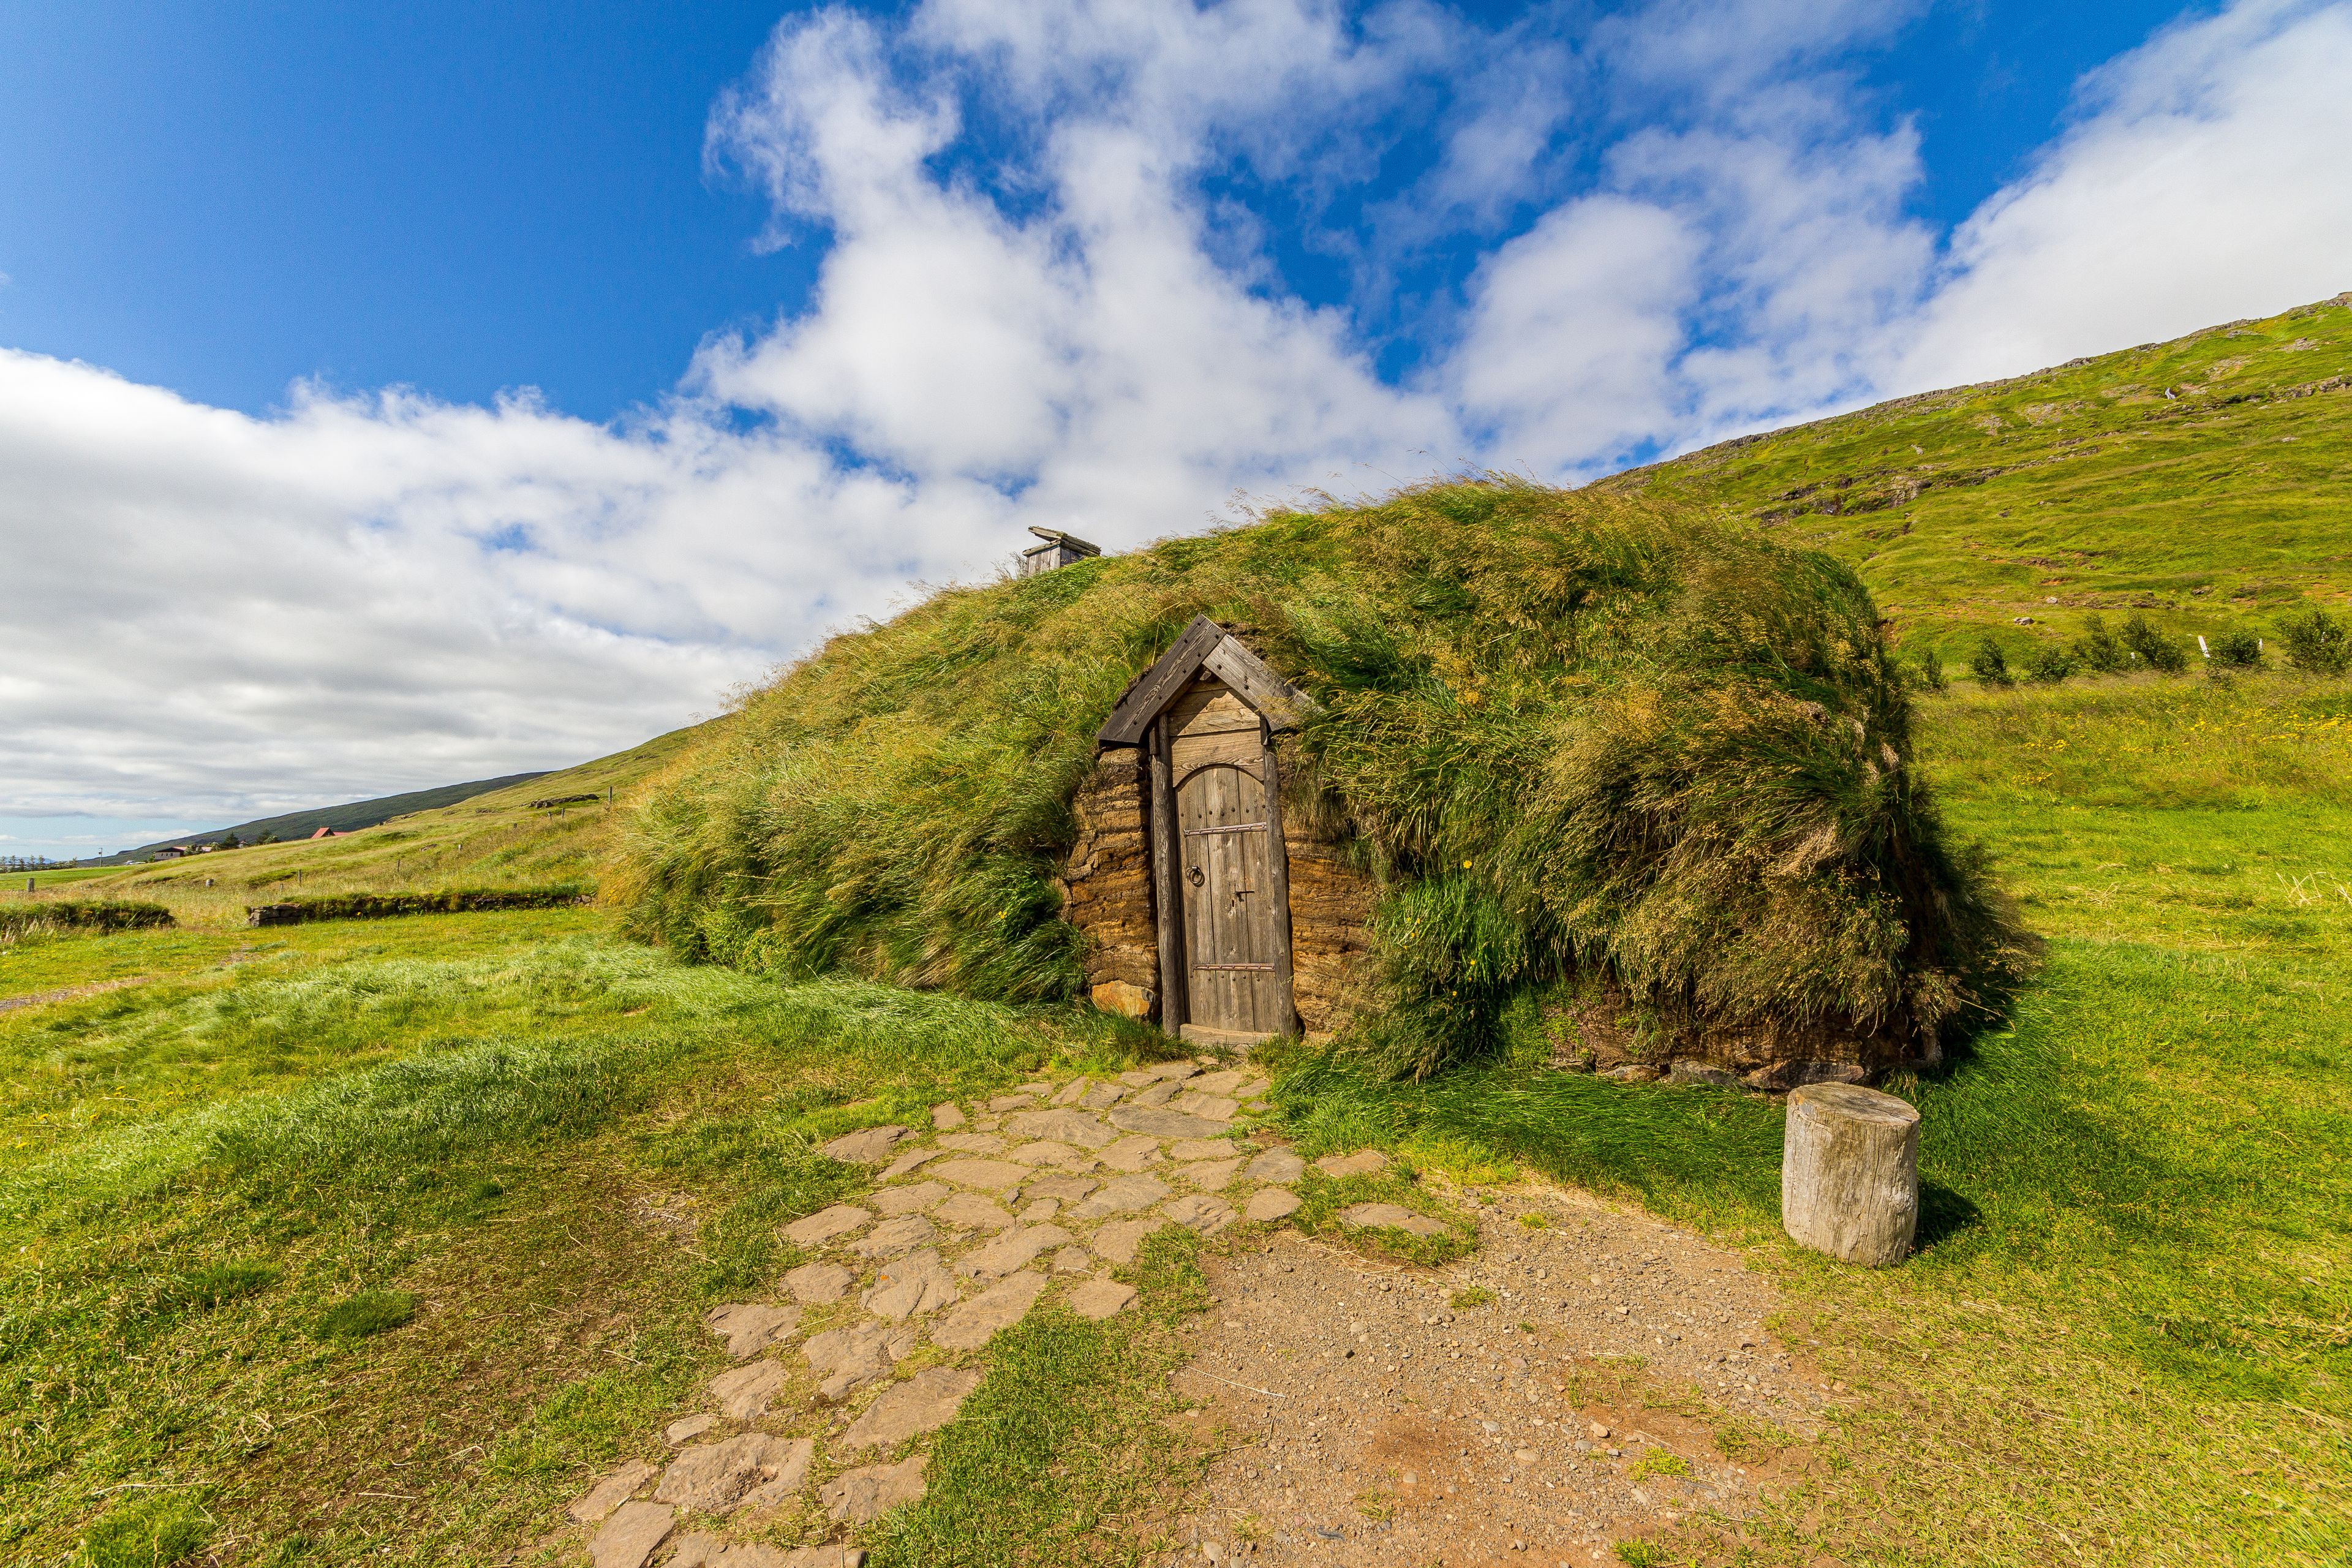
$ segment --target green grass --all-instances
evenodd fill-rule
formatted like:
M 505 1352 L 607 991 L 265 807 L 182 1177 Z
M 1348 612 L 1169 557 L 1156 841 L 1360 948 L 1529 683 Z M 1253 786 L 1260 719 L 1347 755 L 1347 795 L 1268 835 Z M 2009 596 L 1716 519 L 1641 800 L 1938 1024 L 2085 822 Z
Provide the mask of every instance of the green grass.
M 1132 1064 L 1139 1033 L 1104 1019 L 1003 1008 L 829 981 L 785 990 L 719 970 L 689 970 L 595 932 L 593 912 L 550 910 L 302 929 L 224 969 L 223 937 L 175 931 L 61 939 L 18 954 L 58 973 L 130 967 L 153 983 L 0 1016 L 0 1557 L 138 1562 L 202 1527 L 249 1560 L 467 1562 L 543 1535 L 557 1504 L 619 1455 L 657 1452 L 659 1428 L 716 1361 L 698 1312 L 798 1261 L 776 1225 L 854 1190 L 864 1176 L 812 1152 L 824 1136 L 1017 1081 L 1057 1057 L 1102 1070 Z M 694 1218 L 691 1246 L 639 1217 L 652 1201 Z
M 2035 650 L 2077 637 L 2089 615 L 2142 613 L 2175 637 L 2247 631 L 2275 641 L 2286 616 L 2308 602 L 2341 607 L 2352 588 L 2340 538 L 2352 504 L 2352 297 L 1987 384 L 1933 393 L 1722 446 L 1601 481 L 1603 490 L 1669 496 L 1761 526 L 1770 537 L 1826 551 L 1853 566 L 1893 620 L 1907 654 L 1931 648 L 1961 668 L 1982 637 L 1993 637 L 2021 672 Z
M 1542 1069 L 1540 1021 L 1526 1017 L 1515 1057 L 1417 1086 L 1376 1081 L 1333 1058 L 1305 1058 L 1276 1087 L 1299 1130 L 1338 1129 L 1399 1149 L 1433 1137 L 1651 1207 L 1756 1247 L 1799 1303 L 1788 1331 L 1863 1395 L 1825 1452 L 1829 1462 L 1785 1509 L 1748 1529 L 1747 1545 L 1778 1561 L 1821 1552 L 1854 1563 L 2039 1562 L 2061 1548 L 2074 1560 L 2116 1563 L 2323 1561 L 2351 1549 L 2352 1152 L 2352 1011 L 2338 1005 L 2352 949 L 2352 901 L 2317 898 L 2314 879 L 2352 861 L 2343 792 L 2347 688 L 2276 677 L 2229 686 L 2162 680 L 1949 699 L 1925 712 L 1922 751 L 1966 828 L 1985 835 L 2049 944 L 2033 984 L 1939 1076 L 1889 1084 L 1921 1108 L 1922 1250 L 1898 1271 L 1846 1270 L 1797 1251 L 1776 1237 L 1780 1106 L 1724 1090 L 1615 1085 Z M 1692 1529 L 1675 1546 L 1715 1562 L 1729 1540 Z

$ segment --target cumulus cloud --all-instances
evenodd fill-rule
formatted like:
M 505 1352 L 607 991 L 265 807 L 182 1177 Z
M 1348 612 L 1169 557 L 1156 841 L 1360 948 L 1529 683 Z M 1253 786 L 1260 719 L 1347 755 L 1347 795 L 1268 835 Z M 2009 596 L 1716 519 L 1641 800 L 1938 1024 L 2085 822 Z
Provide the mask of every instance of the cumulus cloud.
M 1857 97 L 1838 61 L 1887 37 L 1908 13 L 1876 4 L 1659 5 L 1584 23 L 1542 9 L 1491 28 L 1430 3 L 932 0 L 896 21 L 825 10 L 787 21 L 709 120 L 710 167 L 767 192 L 775 221 L 759 242 L 819 250 L 814 288 L 764 327 L 713 336 L 679 387 L 625 421 L 590 425 L 520 395 L 486 407 L 302 391 L 268 418 L 212 409 L 90 367 L 0 350 L 0 523 L 19 659 L 0 670 L 0 811 L 215 819 L 593 756 L 715 709 L 725 689 L 927 582 L 984 574 L 1040 522 L 1120 547 L 1201 524 L 1238 491 L 1375 488 L 1459 461 L 1578 479 L 1631 460 L 1928 385 L 2011 372 L 2334 293 L 2352 242 L 2352 187 L 2333 165 L 2352 138 L 2352 6 L 2257 0 L 2168 28 L 2084 82 L 2076 111 L 2024 177 L 1948 237 L 1911 216 L 1921 153 L 1908 124 Z M 1350 281 L 1319 292 L 1297 279 L 1299 253 L 1336 263 Z M 1368 204 L 1363 183 L 1402 159 L 1407 177 Z
M 1907 390 L 2018 374 L 2065 359 L 2179 335 L 2223 320 L 2268 314 L 2352 288 L 2352 182 L 2344 170 L 2344 149 L 2352 146 L 2352 6 L 2283 0 L 2250 0 L 2210 18 L 2176 25 L 2083 82 L 2076 121 L 2022 180 L 1989 201 L 1952 238 L 1948 271 L 1939 279 L 1887 384 Z

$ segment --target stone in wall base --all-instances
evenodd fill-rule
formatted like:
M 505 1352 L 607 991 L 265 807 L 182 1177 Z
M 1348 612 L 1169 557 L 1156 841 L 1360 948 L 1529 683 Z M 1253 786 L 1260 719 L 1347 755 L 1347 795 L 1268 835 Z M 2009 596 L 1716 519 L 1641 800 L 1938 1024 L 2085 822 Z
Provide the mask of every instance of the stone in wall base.
M 1094 985 L 1090 992 L 1091 1000 L 1098 1009 L 1133 1019 L 1142 1020 L 1153 1016 L 1158 999 L 1153 990 L 1124 981 L 1109 981 Z

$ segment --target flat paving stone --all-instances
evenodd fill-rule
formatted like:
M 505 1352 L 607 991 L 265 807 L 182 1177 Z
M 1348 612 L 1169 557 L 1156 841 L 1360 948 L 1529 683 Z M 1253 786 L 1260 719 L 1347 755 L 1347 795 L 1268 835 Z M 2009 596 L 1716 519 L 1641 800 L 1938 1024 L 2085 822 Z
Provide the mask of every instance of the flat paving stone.
M 1113 1263 L 1126 1265 L 1134 1262 L 1142 1239 L 1170 1222 L 1163 1216 L 1156 1215 L 1139 1220 L 1114 1222 L 1101 1226 L 1090 1239 L 1090 1246 L 1097 1256 Z
M 1151 1206 L 1169 1196 L 1173 1189 L 1154 1177 L 1141 1173 L 1118 1177 L 1107 1183 L 1071 1210 L 1072 1218 L 1084 1222 L 1110 1215 L 1133 1212 Z
M 1268 1149 L 1252 1159 L 1244 1169 L 1244 1179 L 1259 1183 L 1287 1184 L 1296 1181 L 1302 1175 L 1306 1167 L 1304 1160 L 1287 1148 Z
M 704 1316 L 704 1326 L 723 1340 L 729 1355 L 738 1361 L 747 1360 L 789 1334 L 796 1328 L 801 1315 L 799 1308 L 760 1302 L 726 1304 L 713 1309 Z
M 1015 1093 L 991 1098 L 987 1102 L 987 1108 L 992 1113 L 1003 1113 L 1024 1110 L 1033 1107 L 1034 1097 L 1032 1093 Z
M 1059 1200 L 1047 1197 L 1027 1203 L 1018 1216 L 1021 1223 L 1026 1225 L 1043 1224 L 1054 1220 L 1062 1205 Z
M 804 1305 L 824 1304 L 840 1299 L 854 1281 L 855 1276 L 845 1267 L 831 1262 L 817 1262 L 804 1265 L 789 1271 L 783 1277 L 784 1283 L 796 1300 Z
M 992 1132 L 984 1131 L 973 1131 L 942 1135 L 937 1141 L 943 1148 L 961 1152 L 988 1154 L 1002 1152 L 1007 1145 L 1005 1140 Z
M 630 1460 L 568 1505 L 567 1513 L 576 1523 L 590 1524 L 602 1521 L 657 1475 L 655 1468 L 642 1461 Z
M 1008 1276 L 1024 1268 L 1041 1253 L 1074 1242 L 1075 1237 L 1056 1225 L 1045 1224 L 1012 1230 L 957 1261 L 957 1272 L 978 1278 Z
M 881 1183 L 893 1182 L 911 1173 L 930 1161 L 940 1157 L 949 1151 L 940 1148 L 930 1147 L 908 1150 L 902 1152 L 882 1171 L 877 1180 Z
M 759 1360 L 723 1373 L 711 1381 L 708 1389 L 722 1413 L 734 1421 L 748 1424 L 761 1419 L 789 1383 L 789 1373 L 782 1364 L 772 1360 Z
M 1134 1091 L 1129 1096 L 1129 1103 L 1133 1106 L 1149 1108 L 1165 1106 L 1179 1091 L 1180 1086 L 1173 1082 L 1162 1080 Z
M 896 1217 L 926 1210 L 950 1194 L 952 1190 L 944 1183 L 935 1180 L 926 1180 L 917 1184 L 884 1189 L 872 1194 L 869 1200 L 879 1213 L 887 1217 Z
M 1334 1178 L 1376 1173 L 1387 1167 L 1389 1158 L 1381 1152 L 1367 1150 L 1347 1154 L 1328 1155 L 1316 1162 L 1317 1167 L 1326 1174 Z
M 1003 1229 L 1013 1222 L 1007 1209 L 991 1199 L 972 1193 L 959 1193 L 940 1203 L 933 1211 L 933 1216 L 939 1223 L 954 1229 Z
M 1056 1274 L 1083 1274 L 1091 1268 L 1093 1262 L 1091 1255 L 1081 1246 L 1072 1245 L 1059 1249 L 1052 1260 L 1052 1271 Z
M 588 1545 L 593 1568 L 642 1568 L 674 1529 L 675 1510 L 658 1503 L 631 1502 L 621 1505 L 605 1521 Z
M 897 1144 L 911 1135 L 910 1130 L 903 1126 L 887 1125 L 859 1130 L 836 1138 L 822 1146 L 819 1152 L 836 1161 L 850 1163 L 881 1163 L 888 1159 Z
M 1048 1166 L 1077 1172 L 1092 1170 L 1097 1163 L 1094 1154 L 1069 1144 L 1048 1141 L 1035 1141 L 1010 1151 L 1006 1157 L 1015 1163 L 1033 1167 Z
M 685 1450 L 669 1465 L 655 1492 L 656 1500 L 720 1517 L 743 1506 L 761 1506 L 796 1492 L 803 1482 L 814 1451 L 812 1438 L 789 1439 L 763 1433 L 751 1432 Z
M 1006 1117 L 1003 1129 L 1009 1135 L 1026 1141 L 1047 1141 L 1076 1145 L 1088 1149 L 1098 1149 L 1117 1140 L 1118 1133 L 1099 1118 L 1078 1110 L 1065 1108 L 1024 1112 Z
M 1079 1108 L 1085 1110 L 1105 1110 L 1118 1101 L 1125 1091 L 1117 1084 L 1098 1084 L 1092 1087 L 1077 1102 Z
M 900 1321 L 951 1305 L 960 1298 L 959 1287 L 935 1248 L 926 1248 L 900 1260 L 884 1266 L 877 1275 L 876 1284 L 860 1298 L 866 1309 L 886 1319 Z
M 1005 1161 L 984 1159 L 958 1159 L 942 1162 L 932 1167 L 932 1174 L 957 1185 L 993 1192 L 1002 1192 L 1016 1186 L 1031 1174 L 1031 1168 Z
M 937 1238 L 938 1231 L 930 1220 L 920 1215 L 911 1214 L 883 1221 L 866 1236 L 852 1243 L 852 1250 L 864 1257 L 877 1259 L 892 1258 L 930 1244 Z
M 1204 1234 L 1213 1234 L 1230 1225 L 1235 1217 L 1234 1208 L 1222 1199 L 1203 1194 L 1193 1194 L 1179 1197 L 1163 1206 L 1160 1212 L 1175 1222 Z
M 963 1402 L 983 1376 L 980 1370 L 932 1366 L 879 1394 L 840 1439 L 845 1447 L 853 1449 L 876 1446 L 894 1446 L 912 1436 L 934 1430 L 951 1421 Z
M 1271 1083 L 1262 1076 L 1235 1086 L 1233 1089 L 1219 1091 L 1225 1092 L 1244 1102 L 1261 1098 L 1270 1092 Z
M 1135 1287 L 1107 1278 L 1097 1278 L 1087 1281 L 1072 1290 L 1067 1299 L 1071 1310 L 1079 1316 L 1093 1320 L 1108 1319 L 1123 1310 L 1137 1298 Z
M 837 1204 L 787 1225 L 782 1231 L 785 1238 L 800 1247 L 814 1247 L 835 1237 L 860 1228 L 875 1217 L 869 1211 L 847 1204 Z
M 1067 1174 L 1047 1174 L 1025 1183 L 1022 1189 L 1022 1196 L 1031 1200 L 1055 1200 L 1066 1204 L 1074 1204 L 1083 1200 L 1102 1184 L 1097 1179 Z
M 867 1523 L 898 1506 L 920 1500 L 925 1490 L 923 1473 L 929 1456 L 917 1454 L 895 1465 L 875 1465 L 846 1471 L 819 1489 L 818 1500 L 830 1518 L 841 1523 Z
M 1149 1069 L 1135 1069 L 1118 1075 L 1118 1082 L 1131 1089 L 1138 1089 L 1149 1087 L 1160 1081 L 1160 1075 Z
M 1447 1227 L 1439 1222 L 1393 1204 L 1366 1203 L 1352 1205 L 1341 1211 L 1339 1216 L 1343 1225 L 1359 1228 L 1396 1228 L 1424 1237 L 1441 1237 L 1447 1234 Z
M 1024 1317 L 1046 1285 L 1047 1277 L 1030 1269 L 1011 1276 L 954 1309 L 936 1323 L 930 1335 L 934 1342 L 948 1350 L 975 1349 L 1002 1330 L 1011 1326 Z
M 1115 1126 L 1131 1132 L 1149 1134 L 1156 1138 L 1206 1139 L 1228 1131 L 1231 1123 L 1167 1108 L 1123 1105 L 1113 1108 L 1108 1115 Z
M 1244 1070 L 1229 1068 L 1206 1072 L 1191 1080 L 1187 1087 L 1200 1092 L 1217 1095 L 1232 1095 L 1248 1076 Z
M 1229 1139 L 1185 1139 L 1168 1144 L 1165 1152 L 1171 1160 L 1185 1163 L 1238 1157 L 1246 1151 Z
M 1187 1167 L 1182 1173 L 1186 1179 L 1197 1186 L 1208 1191 L 1220 1191 L 1233 1182 L 1243 1163 L 1238 1158 L 1221 1161 L 1204 1162 Z
M 1149 1134 L 1135 1134 L 1105 1147 L 1098 1154 L 1102 1163 L 1108 1168 L 1128 1173 L 1139 1172 L 1160 1159 L 1160 1139 Z
M 1213 1121 L 1229 1121 L 1238 1110 L 1238 1103 L 1234 1100 L 1221 1096 L 1186 1092 L 1171 1102 L 1172 1110 Z
M 1056 1107 L 1066 1107 L 1076 1104 L 1095 1085 L 1090 1078 L 1083 1076 L 1072 1080 L 1053 1096 L 1050 1103 Z
M 835 1403 L 856 1388 L 887 1375 L 895 1363 L 908 1354 L 917 1341 L 915 1330 L 893 1329 L 888 1323 L 869 1321 L 847 1325 L 814 1335 L 803 1346 L 803 1355 L 820 1376 L 819 1397 Z
M 1243 1212 L 1244 1218 L 1253 1223 L 1270 1223 L 1286 1216 L 1299 1208 L 1300 1199 L 1294 1194 L 1281 1187 L 1266 1187 L 1251 1195 Z
M 673 1447 L 681 1447 L 712 1429 L 719 1425 L 718 1418 L 706 1413 L 686 1416 L 672 1422 L 664 1430 L 664 1440 Z

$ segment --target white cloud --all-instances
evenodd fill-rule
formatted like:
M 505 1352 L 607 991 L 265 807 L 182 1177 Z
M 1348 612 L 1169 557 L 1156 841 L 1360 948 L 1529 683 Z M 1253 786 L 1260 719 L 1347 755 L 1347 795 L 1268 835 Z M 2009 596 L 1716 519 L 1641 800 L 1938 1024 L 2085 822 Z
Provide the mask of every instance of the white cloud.
M 632 420 L 595 426 L 519 396 L 488 407 L 304 394 L 268 419 L 210 409 L 89 367 L 0 350 L 0 533 L 17 658 L 0 669 L 0 811 L 215 819 L 594 756 L 715 708 L 721 689 L 922 582 L 984 574 L 1040 521 L 1118 547 L 1197 525 L 1235 491 L 1372 488 L 1463 461 L 1567 476 L 1883 395 L 2038 365 L 2335 293 L 2352 242 L 2352 187 L 2337 168 L 2352 131 L 2352 7 L 2258 0 L 2168 30 L 2086 82 L 2071 127 L 1945 247 L 1905 209 L 1921 172 L 1912 131 L 1859 100 L 1838 62 L 1907 14 L 1878 5 L 1664 5 L 1573 29 L 1539 12 L 1496 32 L 1414 0 L 1349 13 L 1318 0 L 931 2 L 898 24 L 825 11 L 788 23 L 710 121 L 709 158 L 766 189 L 778 214 L 769 242 L 822 248 L 814 292 L 769 329 L 708 341 L 677 393 Z M 1350 304 L 1309 305 L 1287 286 L 1251 187 L 1285 191 L 1297 243 L 1332 247 L 1360 279 Z M 1449 245 L 1477 265 L 1402 328 L 1420 357 L 1402 381 L 1374 368 L 1397 299 L 1384 281 Z M 1425 135 L 1425 170 L 1403 195 L 1351 217 L 1351 186 Z
M 2352 145 L 2352 6 L 2253 0 L 2208 19 L 2177 25 L 2084 82 L 2080 118 L 2024 179 L 1990 200 L 1953 238 L 1951 266 L 1887 383 L 1904 390 L 1986 379 L 2290 308 L 2352 287 L 2352 185 L 2345 153 Z

